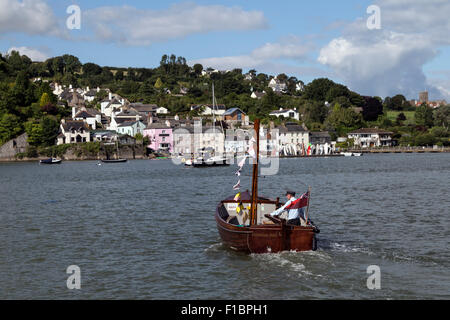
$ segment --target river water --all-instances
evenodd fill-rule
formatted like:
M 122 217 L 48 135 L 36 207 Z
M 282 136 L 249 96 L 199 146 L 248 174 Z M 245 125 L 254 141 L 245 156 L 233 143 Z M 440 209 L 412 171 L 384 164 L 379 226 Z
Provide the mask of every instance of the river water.
M 0 299 L 446 299 L 450 299 L 450 154 L 382 154 L 359 157 L 301 158 L 280 160 L 279 174 L 260 178 L 260 195 L 283 198 L 285 189 L 293 189 L 301 193 L 312 187 L 310 216 L 321 229 L 318 239 L 318 250 L 313 252 L 249 255 L 236 253 L 223 247 L 215 225 L 214 210 L 219 200 L 233 194 L 232 186 L 236 183 L 235 167 L 197 169 L 174 165 L 170 160 L 138 160 L 120 164 L 104 164 L 98 167 L 97 162 L 64 162 L 60 165 L 47 166 L 36 163 L 0 163 Z M 81 269 L 81 290 L 68 290 L 66 268 L 76 264 Z M 367 268 L 372 265 L 380 266 L 380 290 L 369 290 L 367 286 Z M 251 172 L 248 164 L 241 178 L 241 184 L 244 189 L 251 187 Z

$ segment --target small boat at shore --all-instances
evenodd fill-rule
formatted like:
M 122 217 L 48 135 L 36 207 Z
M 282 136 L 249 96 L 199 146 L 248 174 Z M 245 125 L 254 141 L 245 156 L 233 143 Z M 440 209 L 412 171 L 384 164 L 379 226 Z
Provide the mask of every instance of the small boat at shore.
M 109 159 L 109 157 L 106 158 L 108 159 L 102 159 L 100 160 L 104 163 L 122 163 L 127 162 L 127 159 L 123 158 L 119 158 L 119 153 L 118 142 L 114 143 L 111 143 L 116 145 L 116 159 Z M 108 143 L 103 144 L 105 145 L 110 144 Z M 108 154 L 107 155 L 108 157 Z
M 299 226 L 287 224 L 287 220 L 271 216 L 270 213 L 281 207 L 280 201 L 258 196 L 258 176 L 259 154 L 259 130 L 260 124 L 259 119 L 255 119 L 254 129 L 256 133 L 256 160 L 253 165 L 252 188 L 251 195 L 248 190 L 220 201 L 216 208 L 215 217 L 218 231 L 224 245 L 233 250 L 245 253 L 275 253 L 285 251 L 309 251 L 317 249 L 316 233 L 320 232 L 319 228 L 308 218 L 310 190 L 307 197 L 308 205 L 306 212 L 306 226 Z M 250 209 L 247 213 L 245 208 Z
M 39 161 L 40 164 L 59 164 L 63 161 L 61 159 L 51 158 L 47 158 L 49 159 L 44 159 Z
M 122 163 L 127 162 L 127 159 L 102 159 L 100 160 L 104 163 Z
M 362 153 L 358 153 L 346 152 L 341 152 L 340 154 L 344 156 L 349 157 L 354 156 L 359 157 L 363 155 Z

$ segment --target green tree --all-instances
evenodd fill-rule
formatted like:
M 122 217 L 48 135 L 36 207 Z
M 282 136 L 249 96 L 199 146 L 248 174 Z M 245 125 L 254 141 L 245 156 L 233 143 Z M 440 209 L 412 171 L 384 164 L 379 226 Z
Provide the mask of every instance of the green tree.
M 435 110 L 434 115 L 434 121 L 436 126 L 440 126 L 449 129 L 450 119 L 450 105 L 444 105 L 446 106 L 441 106 Z
M 418 107 L 415 113 L 415 120 L 417 125 L 423 125 L 421 126 L 431 127 L 433 124 L 433 113 L 432 109 L 427 106 L 426 104 L 422 104 L 422 105 Z
M 1 116 L 0 121 L 0 145 L 17 136 L 21 133 L 23 129 L 21 124 L 20 122 L 20 118 L 15 115 L 6 113 Z

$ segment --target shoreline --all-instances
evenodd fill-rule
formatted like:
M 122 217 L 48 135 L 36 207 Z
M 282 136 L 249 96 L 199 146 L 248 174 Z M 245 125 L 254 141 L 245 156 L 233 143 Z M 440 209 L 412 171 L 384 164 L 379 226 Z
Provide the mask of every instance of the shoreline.
M 341 152 L 354 153 L 360 153 L 365 155 L 374 154 L 426 154 L 431 153 L 435 154 L 440 153 L 450 153 L 450 147 L 445 149 L 421 149 L 423 150 L 416 149 L 394 150 L 383 149 L 375 150 L 353 150 L 343 151 Z M 333 153 L 335 154 L 321 155 L 316 155 L 304 156 L 300 155 L 294 156 L 279 156 L 280 159 L 307 158 L 317 158 L 340 157 L 345 157 L 345 154 Z M 8 159 L 0 159 L 0 164 L 3 163 L 38 162 L 43 159 L 47 159 L 50 157 L 38 157 L 36 158 Z M 178 157 L 169 156 L 163 159 L 156 157 L 152 157 L 138 156 L 133 158 L 123 157 L 129 161 L 134 160 L 170 160 Z M 70 161 L 78 162 L 85 161 L 101 161 L 101 158 L 94 157 L 90 158 L 89 157 L 75 158 L 70 158 L 66 159 L 62 158 L 63 162 Z

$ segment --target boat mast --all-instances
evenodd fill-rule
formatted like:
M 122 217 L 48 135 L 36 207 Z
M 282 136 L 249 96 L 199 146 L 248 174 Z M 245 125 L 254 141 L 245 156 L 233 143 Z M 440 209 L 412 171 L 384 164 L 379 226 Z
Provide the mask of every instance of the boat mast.
M 255 225 L 257 224 L 257 220 L 258 190 L 258 176 L 259 154 L 259 139 L 260 123 L 260 119 L 255 119 L 254 125 L 254 129 L 256 136 L 256 158 L 254 161 L 253 167 L 252 186 L 251 211 L 250 222 L 251 220 L 251 225 Z
M 216 156 L 216 142 L 215 125 L 215 100 L 214 85 L 214 81 L 212 84 L 212 91 L 213 113 L 213 132 L 214 150 L 214 156 Z

